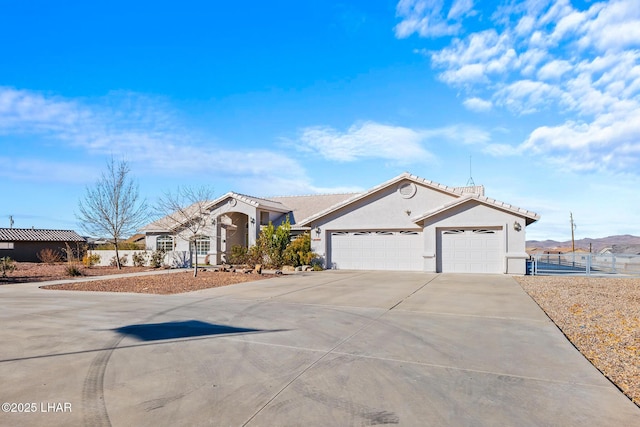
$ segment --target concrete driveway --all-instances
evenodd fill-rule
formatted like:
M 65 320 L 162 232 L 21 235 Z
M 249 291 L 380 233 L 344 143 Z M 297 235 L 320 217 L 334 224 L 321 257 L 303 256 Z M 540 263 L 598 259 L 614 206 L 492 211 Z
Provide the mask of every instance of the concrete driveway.
M 371 426 L 375 425 L 438 426 L 579 426 L 640 425 L 640 411 L 577 352 L 512 278 L 507 276 L 449 275 L 414 273 L 330 271 L 291 276 L 172 296 L 94 293 L 42 290 L 33 285 L 0 285 L 0 402 L 15 403 L 7 408 L 18 412 L 0 412 L 0 425 L 74 425 L 153 426 L 176 425 L 255 426 Z

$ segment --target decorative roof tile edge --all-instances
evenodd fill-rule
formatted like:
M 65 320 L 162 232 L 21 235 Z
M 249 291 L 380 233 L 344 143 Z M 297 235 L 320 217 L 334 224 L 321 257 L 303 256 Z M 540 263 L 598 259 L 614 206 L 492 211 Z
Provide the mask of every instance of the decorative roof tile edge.
M 540 215 L 534 212 L 524 209 L 490 198 L 473 194 L 467 194 L 462 197 L 445 204 L 437 208 L 433 209 L 415 217 L 411 218 L 412 221 L 417 223 L 437 214 L 443 212 L 460 205 L 474 200 L 493 207 L 511 212 L 511 213 L 520 214 L 530 219 L 534 222 L 540 219 Z

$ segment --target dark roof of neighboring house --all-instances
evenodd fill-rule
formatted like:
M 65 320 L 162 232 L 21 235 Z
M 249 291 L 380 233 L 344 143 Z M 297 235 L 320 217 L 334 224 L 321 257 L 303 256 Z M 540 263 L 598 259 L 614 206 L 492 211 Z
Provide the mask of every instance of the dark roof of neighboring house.
M 0 228 L 0 241 L 27 241 L 50 242 L 54 241 L 67 242 L 82 242 L 86 239 L 71 230 L 31 229 L 7 228 Z

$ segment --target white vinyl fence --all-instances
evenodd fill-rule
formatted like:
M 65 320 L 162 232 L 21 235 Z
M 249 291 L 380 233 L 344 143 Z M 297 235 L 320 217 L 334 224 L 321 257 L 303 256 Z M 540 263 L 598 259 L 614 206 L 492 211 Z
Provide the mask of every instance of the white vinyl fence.
M 640 255 L 620 254 L 596 254 L 573 252 L 574 253 L 556 254 L 541 254 L 532 256 L 531 274 L 536 275 L 562 274 L 569 275 L 617 275 L 640 276 Z
M 171 251 L 164 254 L 163 265 L 175 268 L 183 268 L 190 267 L 191 265 L 190 255 L 188 251 Z M 134 266 L 134 257 L 143 256 L 143 266 L 150 266 L 150 263 L 153 251 L 141 250 L 118 250 L 118 251 L 122 266 Z M 100 266 L 106 266 L 115 265 L 115 250 L 88 250 L 89 255 L 97 254 L 100 258 L 98 262 L 93 265 Z

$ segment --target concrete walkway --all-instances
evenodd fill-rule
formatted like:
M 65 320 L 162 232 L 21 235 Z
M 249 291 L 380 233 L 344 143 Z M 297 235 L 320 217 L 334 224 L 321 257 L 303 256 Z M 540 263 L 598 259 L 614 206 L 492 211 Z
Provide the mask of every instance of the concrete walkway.
M 0 425 L 107 425 L 326 426 L 398 425 L 415 426 L 579 426 L 640 425 L 640 410 L 606 380 L 564 337 L 510 276 L 328 271 L 302 274 L 170 296 L 40 290 L 33 285 L 0 285 L 0 402 L 15 403 L 22 413 L 0 412 Z

